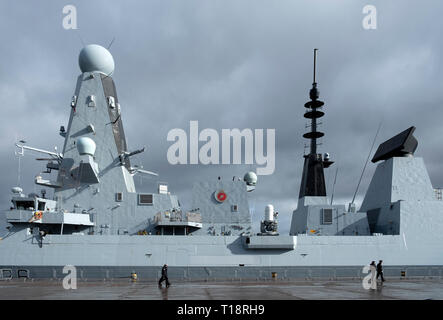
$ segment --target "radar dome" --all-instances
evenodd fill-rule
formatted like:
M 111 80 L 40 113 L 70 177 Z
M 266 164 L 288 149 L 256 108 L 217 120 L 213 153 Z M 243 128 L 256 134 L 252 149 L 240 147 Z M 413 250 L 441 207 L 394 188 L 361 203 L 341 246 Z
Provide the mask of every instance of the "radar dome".
M 89 155 L 94 156 L 96 148 L 96 144 L 95 143 L 91 138 L 86 137 L 82 137 L 78 139 L 76 143 L 77 147 L 77 149 L 80 155 Z
M 79 65 L 82 72 L 99 72 L 108 75 L 112 74 L 115 66 L 113 57 L 109 51 L 103 47 L 95 44 L 91 44 L 84 47 L 81 51 L 79 55 Z
M 17 194 L 21 194 L 23 191 L 23 189 L 19 187 L 14 187 L 11 189 L 12 193 Z
M 253 171 L 246 173 L 243 180 L 245 181 L 248 186 L 255 186 L 257 182 L 257 176 Z

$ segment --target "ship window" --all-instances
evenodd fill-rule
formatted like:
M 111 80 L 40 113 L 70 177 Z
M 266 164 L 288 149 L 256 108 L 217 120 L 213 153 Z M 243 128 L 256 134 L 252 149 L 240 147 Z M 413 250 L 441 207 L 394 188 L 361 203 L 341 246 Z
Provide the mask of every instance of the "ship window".
M 238 205 L 234 204 L 236 205 L 232 205 L 231 207 L 231 211 L 234 212 L 238 212 Z
M 321 222 L 321 224 L 326 225 L 332 224 L 332 219 L 333 221 L 332 214 L 332 209 L 322 209 Z
M 44 211 L 45 209 L 45 202 L 41 201 L 38 201 L 38 210 L 40 211 Z
M 139 194 L 138 197 L 138 204 L 141 205 L 152 205 L 153 203 L 153 195 L 151 194 Z
M 29 210 L 34 209 L 34 201 L 16 201 L 16 208 L 20 210 Z
M 115 196 L 115 201 L 117 202 L 121 202 L 123 200 L 122 197 L 122 193 L 116 193 Z

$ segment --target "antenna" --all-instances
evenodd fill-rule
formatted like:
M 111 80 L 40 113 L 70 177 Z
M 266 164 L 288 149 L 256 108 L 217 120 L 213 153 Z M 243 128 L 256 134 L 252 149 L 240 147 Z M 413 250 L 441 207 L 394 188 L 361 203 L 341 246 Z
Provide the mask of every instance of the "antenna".
M 318 49 L 316 47 L 314 50 L 314 57 L 313 72 L 313 84 L 316 84 L 316 67 L 317 53 Z
M 113 43 L 115 39 L 115 35 L 112 40 L 108 46 L 107 49 L 109 50 Z
M 24 151 L 22 147 L 21 151 L 16 151 L 14 152 L 17 157 L 18 157 L 18 163 L 17 180 L 17 186 L 20 187 L 21 181 L 21 157 L 24 156 Z M 25 143 L 26 141 L 22 139 L 20 142 Z M 16 139 L 17 141 L 17 138 Z
M 338 166 L 337 166 L 335 174 L 335 176 L 333 184 L 331 199 L 331 206 L 333 203 L 334 193 L 335 189 L 336 181 L 339 168 Z
M 107 48 L 107 50 L 109 50 L 113 43 L 115 39 L 115 36 L 114 36 Z M 112 72 L 108 74 L 103 78 L 105 79 L 109 77 L 111 75 L 113 71 Z M 117 119 L 113 122 L 111 121 L 112 124 L 116 124 L 114 123 L 117 122 L 118 118 L 119 120 L 120 114 Z
M 79 38 L 79 39 L 81 42 L 84 48 L 86 46 L 81 36 L 79 35 L 81 34 L 77 34 Z
M 305 196 L 326 196 L 326 190 L 324 174 L 324 168 L 327 168 L 334 163 L 328 159 L 323 159 L 321 154 L 317 154 L 317 146 L 322 144 L 316 142 L 325 134 L 317 129 L 320 124 L 317 120 L 324 116 L 323 108 L 324 102 L 319 100 L 319 91 L 317 88 L 316 77 L 317 55 L 318 48 L 314 48 L 314 56 L 313 79 L 312 87 L 309 92 L 310 101 L 304 104 L 306 110 L 304 114 L 304 118 L 310 119 L 310 131 L 303 134 L 304 138 L 310 141 L 310 145 L 309 154 L 303 156 L 305 159 L 303 171 L 301 187 L 300 188 L 299 199 Z
M 375 136 L 369 153 L 362 171 L 358 184 L 353 197 L 351 204 L 353 204 L 360 184 L 366 167 L 373 149 L 375 142 L 379 132 L 382 125 L 382 120 L 379 124 L 377 131 Z

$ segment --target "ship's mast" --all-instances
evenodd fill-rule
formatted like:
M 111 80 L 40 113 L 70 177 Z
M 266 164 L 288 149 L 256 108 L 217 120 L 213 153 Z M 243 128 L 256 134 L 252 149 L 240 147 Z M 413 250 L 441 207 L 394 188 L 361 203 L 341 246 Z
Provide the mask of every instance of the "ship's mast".
M 324 113 L 321 109 L 325 102 L 318 100 L 319 92 L 317 88 L 316 75 L 317 53 L 318 49 L 314 49 L 314 57 L 313 80 L 312 87 L 309 93 L 311 101 L 308 101 L 305 105 L 307 110 L 303 117 L 311 120 L 311 131 L 304 134 L 303 137 L 310 140 L 310 150 L 309 154 L 304 156 L 305 160 L 301 185 L 300 189 L 299 198 L 306 196 L 326 196 L 326 189 L 323 169 L 329 167 L 333 162 L 326 156 L 324 160 L 321 154 L 317 154 L 317 139 L 323 137 L 324 133 L 317 130 L 317 119 L 324 116 Z
M 317 100 L 319 97 L 319 91 L 317 90 L 316 75 L 316 67 L 317 53 L 318 49 L 314 49 L 314 60 L 313 81 L 312 88 L 310 91 L 310 97 L 311 101 L 305 104 L 305 107 L 312 110 L 305 113 L 304 118 L 311 118 L 311 132 L 305 133 L 304 137 L 311 140 L 310 147 L 310 154 L 317 154 L 317 138 L 323 137 L 324 133 L 317 131 L 317 118 L 323 117 L 324 113 L 316 109 L 321 108 L 324 104 L 324 102 Z

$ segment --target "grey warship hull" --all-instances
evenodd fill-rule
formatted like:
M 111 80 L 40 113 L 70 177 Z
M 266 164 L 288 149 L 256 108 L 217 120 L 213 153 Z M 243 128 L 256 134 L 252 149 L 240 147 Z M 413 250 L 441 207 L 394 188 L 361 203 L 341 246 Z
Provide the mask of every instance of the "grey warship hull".
M 252 233 L 248 199 L 255 185 L 254 174 L 248 174 L 244 180 L 199 182 L 193 185 L 193 208 L 185 213 L 176 197 L 168 192 L 167 185 L 160 185 L 157 191 L 138 194 L 133 181 L 134 174 L 152 173 L 131 165 L 130 157 L 145 150 L 128 151 L 122 123 L 121 110 L 111 74 L 114 66 L 111 54 L 102 47 L 88 45 L 80 55 L 81 72 L 70 106 L 70 116 L 67 131 L 63 126 L 59 133 L 65 138 L 63 152 L 59 154 L 17 144 L 21 151 L 31 150 L 48 154 L 47 172 L 58 171 L 55 181 L 36 176 L 36 184 L 55 190 L 52 199 L 35 194 L 25 195 L 20 188 L 13 188 L 12 207 L 4 212 L 10 227 L 0 242 L 0 278 L 62 278 L 64 266 L 75 266 L 79 279 L 105 279 L 128 278 L 134 271 L 140 279 L 159 278 L 161 265 L 168 263 L 172 279 L 194 280 L 269 279 L 363 278 L 368 273 L 362 269 L 373 260 L 384 260 L 386 277 L 443 277 L 443 202 L 437 198 L 422 159 L 413 156 L 417 143 L 412 135 L 413 127 L 381 145 L 372 162 L 379 162 L 360 209 L 350 206 L 332 204 L 326 194 L 323 171 L 333 163 L 326 155 L 317 154 L 315 140 L 324 134 L 316 131 L 316 119 L 325 113 L 316 110 L 322 106 L 314 81 L 305 117 L 312 119 L 312 131 L 304 135 L 311 140 L 311 153 L 306 156 L 297 209 L 292 214 L 292 222 L 289 235 L 279 235 L 277 219 L 272 206 L 267 206 L 259 234 Z M 105 65 L 96 65 L 98 61 L 106 61 Z
M 66 236 L 48 235 L 41 245 L 33 243 L 33 239 L 22 234 L 17 236 L 25 243 L 18 251 L 16 241 L 1 244 L 2 261 L 8 261 L 13 263 L 0 265 L 1 274 L 4 279 L 12 277 L 45 278 L 64 278 L 63 267 L 67 265 L 76 266 L 78 279 L 109 279 L 128 278 L 134 271 L 140 279 L 150 279 L 159 278 L 159 267 L 167 260 L 171 279 L 188 280 L 253 280 L 278 278 L 283 279 L 320 279 L 363 278 L 366 274 L 362 268 L 375 257 L 386 260 L 385 277 L 443 277 L 443 265 L 440 246 L 426 244 L 427 250 L 423 250 L 424 244 L 413 240 L 407 242 L 403 236 L 340 236 L 311 237 L 307 236 L 288 236 L 284 245 L 289 246 L 294 245 L 291 249 L 268 248 L 250 249 L 244 246 L 242 237 L 225 236 L 213 237 L 209 243 L 206 236 L 144 236 L 90 236 L 86 241 L 84 236 Z

